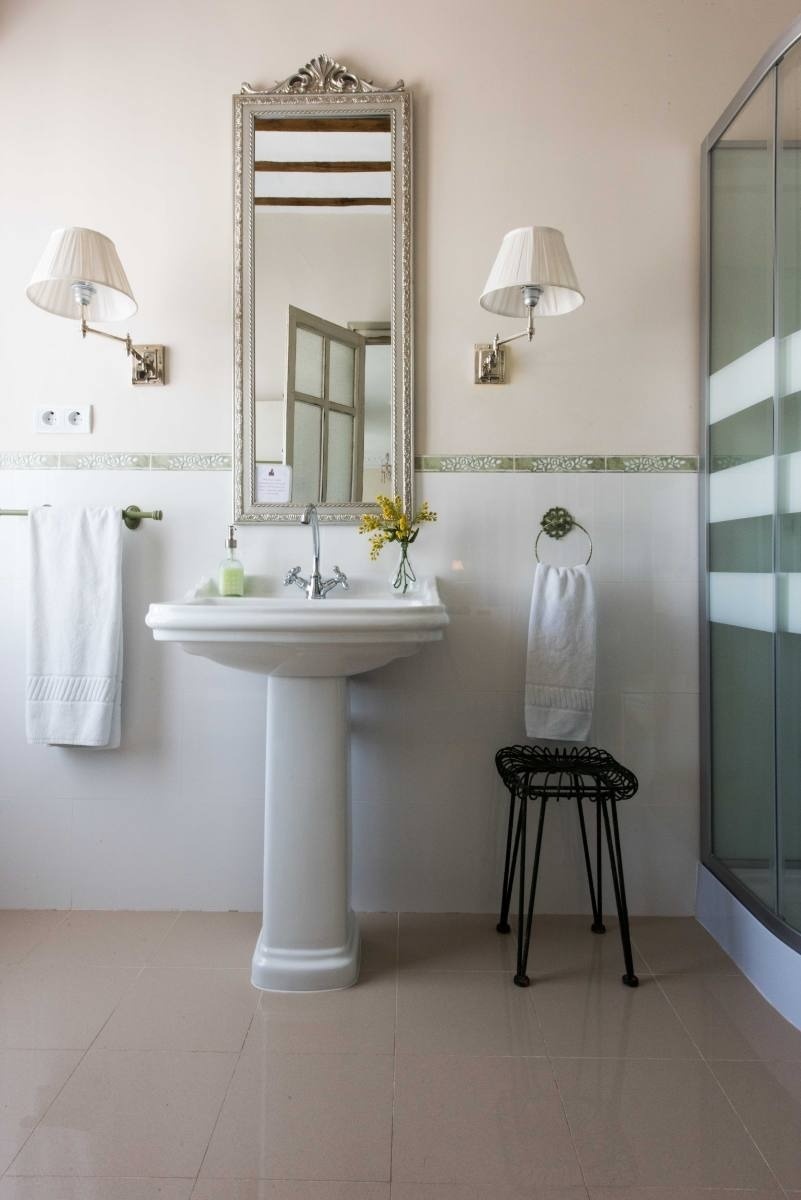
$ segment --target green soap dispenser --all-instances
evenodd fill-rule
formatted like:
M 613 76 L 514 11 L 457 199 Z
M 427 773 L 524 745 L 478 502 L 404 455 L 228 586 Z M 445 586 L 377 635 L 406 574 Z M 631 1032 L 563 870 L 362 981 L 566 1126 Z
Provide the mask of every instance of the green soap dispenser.
M 233 596 L 240 597 L 244 595 L 244 567 L 235 554 L 237 547 L 236 533 L 235 526 L 231 525 L 226 543 L 228 553 L 220 564 L 218 575 L 218 587 L 220 596 Z

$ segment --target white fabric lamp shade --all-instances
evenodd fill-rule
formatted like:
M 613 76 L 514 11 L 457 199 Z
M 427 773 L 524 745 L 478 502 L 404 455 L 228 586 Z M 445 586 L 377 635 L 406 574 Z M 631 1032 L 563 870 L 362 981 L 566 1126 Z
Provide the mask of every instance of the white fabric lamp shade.
M 527 317 L 529 311 L 524 302 L 522 288 L 527 285 L 535 285 L 543 290 L 534 311 L 536 316 L 562 315 L 579 307 L 584 301 L 561 231 L 548 227 L 527 226 L 512 230 L 505 235 L 480 299 L 481 306 L 491 312 L 510 317 Z
M 90 229 L 71 227 L 54 231 L 26 289 L 27 297 L 39 307 L 53 314 L 77 320 L 81 318 L 81 308 L 74 295 L 73 284 L 90 283 L 94 289 L 88 309 L 90 319 L 97 321 L 122 321 L 135 314 L 138 307 L 113 242 L 103 234 Z

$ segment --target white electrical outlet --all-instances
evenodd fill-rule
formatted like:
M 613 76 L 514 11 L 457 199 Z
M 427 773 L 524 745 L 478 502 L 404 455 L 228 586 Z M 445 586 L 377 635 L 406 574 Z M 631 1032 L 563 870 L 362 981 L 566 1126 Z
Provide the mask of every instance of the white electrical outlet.
M 58 433 L 63 431 L 63 409 L 41 404 L 34 409 L 34 431 L 40 433 Z
M 92 432 L 92 405 L 51 406 L 41 405 L 34 408 L 34 431 L 39 433 L 80 434 L 87 434 Z
M 92 422 L 92 405 L 83 406 L 68 406 L 63 409 L 63 432 L 68 433 L 85 434 L 91 432 Z

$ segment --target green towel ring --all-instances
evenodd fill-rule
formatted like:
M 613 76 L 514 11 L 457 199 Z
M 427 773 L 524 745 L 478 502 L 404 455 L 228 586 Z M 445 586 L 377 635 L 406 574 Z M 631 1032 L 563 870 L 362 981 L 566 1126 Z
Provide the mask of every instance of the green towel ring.
M 575 527 L 583 531 L 589 540 L 589 553 L 584 565 L 588 565 L 591 559 L 593 551 L 593 544 L 590 534 L 582 524 L 575 519 L 569 511 L 562 507 L 553 507 L 544 514 L 540 523 L 541 527 L 535 542 L 535 555 L 537 562 L 541 562 L 538 551 L 538 546 L 543 533 L 556 540 L 563 538 Z

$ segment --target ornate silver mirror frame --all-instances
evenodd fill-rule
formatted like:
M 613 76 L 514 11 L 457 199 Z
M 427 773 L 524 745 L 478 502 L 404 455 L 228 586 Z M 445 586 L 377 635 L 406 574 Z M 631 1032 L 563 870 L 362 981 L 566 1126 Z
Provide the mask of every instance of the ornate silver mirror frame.
M 386 489 L 403 498 L 407 508 L 411 509 L 413 477 L 412 236 L 411 96 L 401 80 L 393 88 L 379 88 L 323 54 L 271 89 L 259 90 L 246 83 L 233 99 L 234 162 L 234 519 L 239 523 L 296 523 L 305 506 L 298 503 L 257 503 L 255 485 L 254 158 L 256 120 L 261 116 L 305 113 L 320 116 L 341 116 L 349 109 L 364 114 L 389 116 L 391 125 L 392 271 L 392 389 L 391 480 Z M 364 512 L 375 511 L 374 503 L 319 503 L 320 521 L 356 523 Z

